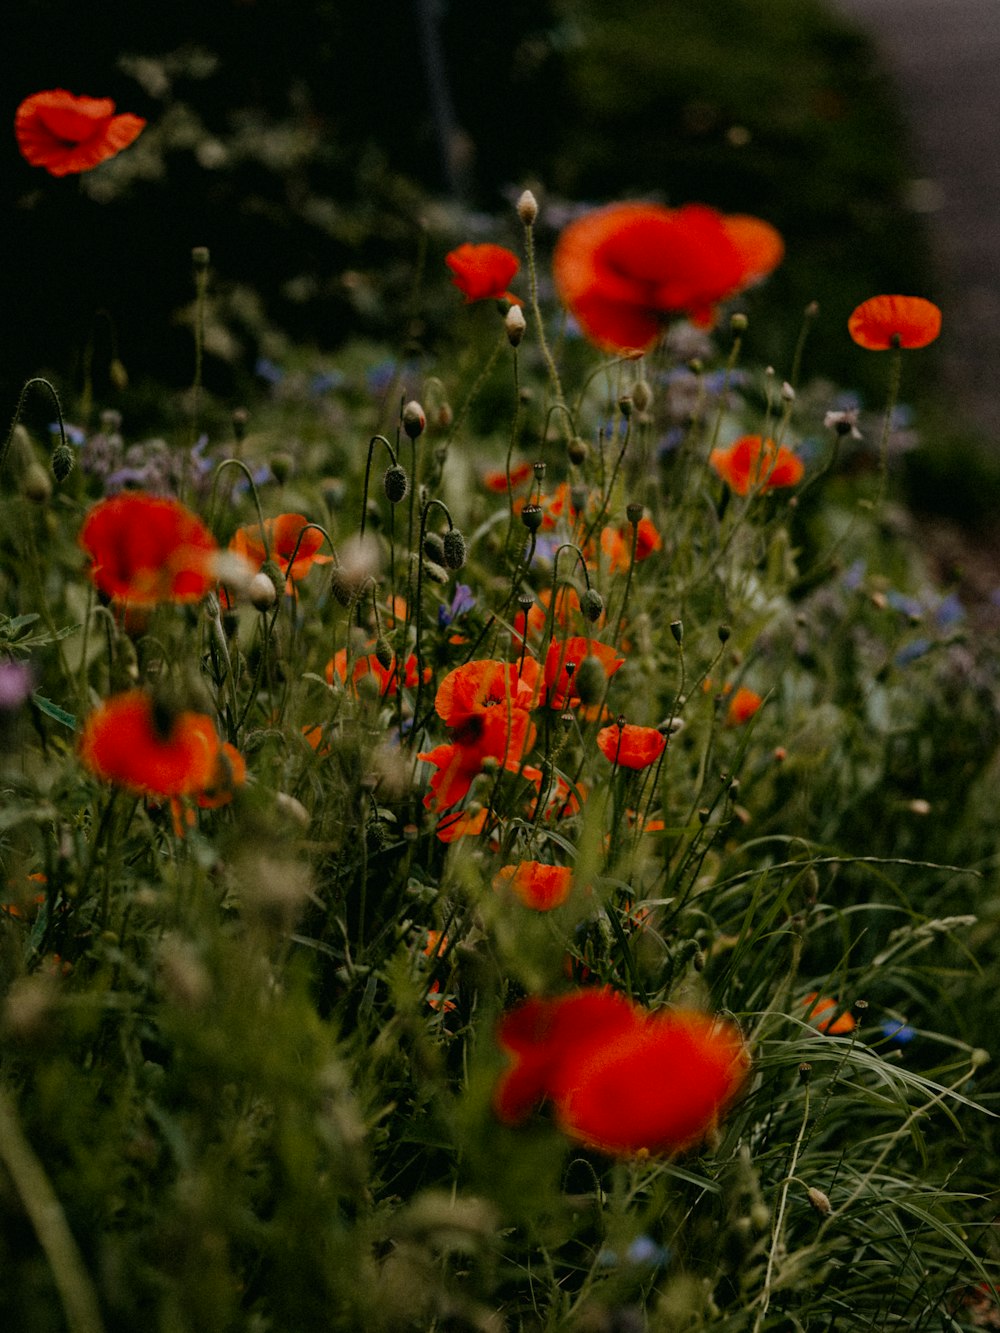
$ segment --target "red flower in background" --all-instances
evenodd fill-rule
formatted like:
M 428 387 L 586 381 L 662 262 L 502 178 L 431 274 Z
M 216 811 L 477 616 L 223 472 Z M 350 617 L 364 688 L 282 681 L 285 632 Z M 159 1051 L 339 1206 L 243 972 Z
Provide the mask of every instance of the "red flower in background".
M 601 533 L 601 547 L 609 561 L 609 571 L 613 574 L 627 571 L 631 560 L 633 534 L 631 523 L 618 527 L 604 527 Z M 662 538 L 650 518 L 643 516 L 637 524 L 635 547 L 635 562 L 640 563 L 662 548 Z
M 552 1000 L 532 998 L 505 1016 L 498 1027 L 498 1042 L 511 1058 L 511 1065 L 499 1080 L 494 1095 L 494 1111 L 505 1124 L 519 1124 L 544 1099 L 551 1101 L 557 1124 L 570 1138 L 613 1155 L 677 1152 L 696 1143 L 715 1123 L 743 1085 L 750 1061 L 737 1028 L 696 1011 L 666 1010 L 651 1012 L 606 989 L 579 992 Z
M 90 576 L 97 588 L 109 598 L 129 603 L 133 607 L 154 605 L 162 601 L 189 602 L 200 600 L 215 584 L 216 541 L 200 519 L 176 500 L 132 491 L 96 503 L 86 515 L 78 540 L 91 559 Z
M 829 997 L 819 997 L 818 992 L 813 991 L 802 999 L 802 1006 L 809 1010 L 808 1019 L 818 1030 L 829 1035 L 844 1035 L 853 1031 L 856 1027 L 856 1020 L 849 1011 L 838 1012 L 839 1006 L 835 1000 Z M 821 1014 L 827 1016 L 821 1020 Z
M 758 435 L 747 435 L 739 438 L 727 448 L 712 449 L 709 461 L 716 473 L 739 495 L 746 495 L 755 486 L 763 491 L 796 485 L 802 478 L 805 470 L 802 461 L 790 450 Z
M 354 658 L 351 680 L 355 686 L 366 676 L 370 675 L 376 683 L 380 695 L 396 696 L 399 685 L 399 671 L 398 660 L 394 655 L 389 667 L 384 667 L 375 654 L 371 653 Z M 326 681 L 332 685 L 336 676 L 342 684 L 347 682 L 347 649 L 340 649 L 327 664 L 325 674 Z M 403 685 L 412 690 L 418 684 L 418 665 L 416 655 L 410 654 L 405 663 Z M 430 667 L 424 667 L 423 678 L 425 683 L 430 680 L 432 672 Z
M 548 648 L 544 669 L 547 702 L 551 708 L 563 709 L 570 703 L 579 702 L 580 697 L 576 687 L 576 672 L 587 658 L 594 658 L 600 665 L 606 678 L 610 678 L 624 663 L 625 659 L 619 656 L 612 646 L 581 636 L 574 636 L 562 641 L 553 640 Z
M 621 727 L 613 725 L 601 729 L 597 736 L 598 747 L 607 759 L 621 767 L 637 770 L 647 767 L 658 759 L 666 745 L 666 737 L 655 728 L 630 724 Z
M 659 339 L 665 315 L 684 314 L 702 326 L 713 323 L 715 305 L 771 272 L 783 257 L 783 243 L 777 231 L 763 220 L 740 215 L 726 216 L 704 205 L 690 204 L 674 210 L 655 203 L 614 204 L 569 223 L 559 238 L 553 258 L 553 273 L 560 297 L 591 341 L 611 352 L 646 351 Z
M 743 725 L 755 715 L 763 701 L 762 696 L 749 688 L 740 686 L 730 699 L 727 710 L 726 719 L 727 726 L 736 726 Z
M 517 255 L 504 247 L 494 244 L 473 244 L 466 242 L 445 256 L 445 262 L 453 275 L 452 281 L 464 295 L 467 303 L 489 299 L 502 299 L 521 304 L 506 288 L 520 267 Z
M 257 571 L 261 568 L 270 554 L 270 558 L 280 565 L 286 576 L 286 591 L 293 592 L 293 584 L 306 576 L 314 564 L 325 564 L 331 562 L 332 556 L 319 554 L 324 538 L 323 533 L 308 525 L 311 521 L 301 514 L 288 513 L 264 520 L 263 532 L 259 523 L 238 528 L 230 543 L 230 549 L 242 557 Z
M 140 794 L 170 797 L 214 791 L 218 776 L 222 746 L 211 718 L 195 712 L 160 709 L 145 691 L 134 690 L 109 698 L 87 718 L 78 747 L 83 764 L 97 777 Z
M 75 96 L 61 88 L 37 93 L 23 100 L 15 113 L 15 134 L 21 154 L 31 165 L 45 168 L 51 175 L 59 177 L 88 170 L 121 151 L 134 141 L 146 125 L 146 120 L 131 114 L 115 115 L 115 104 L 112 100 Z
M 523 861 L 515 865 L 504 866 L 493 879 L 493 887 L 497 890 L 509 889 L 523 905 L 537 911 L 549 911 L 563 904 L 569 896 L 572 886 L 572 870 L 568 867 L 555 866 L 533 861 Z
M 889 350 L 895 347 L 910 349 L 922 348 L 935 340 L 940 333 L 942 318 L 940 308 L 925 298 L 897 295 L 879 295 L 859 304 L 848 319 L 848 330 L 853 340 L 867 350 Z

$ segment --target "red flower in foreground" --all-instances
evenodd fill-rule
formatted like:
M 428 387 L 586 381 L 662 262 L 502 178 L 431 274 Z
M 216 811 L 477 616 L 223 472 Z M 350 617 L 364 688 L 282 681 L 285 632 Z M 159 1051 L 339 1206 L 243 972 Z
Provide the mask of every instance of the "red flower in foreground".
M 146 120 L 131 114 L 115 115 L 115 103 L 109 99 L 98 99 L 74 95 L 61 88 L 37 93 L 23 100 L 15 114 L 15 134 L 21 154 L 31 165 L 45 168 L 51 175 L 59 177 L 88 170 L 129 146 L 145 127 Z
M 848 320 L 848 330 L 855 343 L 868 350 L 889 350 L 895 347 L 910 349 L 922 348 L 935 340 L 940 333 L 942 318 L 940 308 L 925 298 L 897 295 L 880 295 L 865 301 L 854 310 Z
M 712 1128 L 743 1084 L 750 1062 L 739 1031 L 732 1025 L 695 1011 L 663 1010 L 651 1012 L 606 989 L 580 992 L 552 1000 L 531 999 L 504 1017 L 498 1028 L 498 1043 L 512 1058 L 511 1067 L 502 1075 L 494 1094 L 494 1110 L 504 1123 L 518 1124 L 545 1098 L 552 1104 L 557 1124 L 572 1139 L 613 1155 L 675 1152 L 695 1144 Z
M 136 606 L 151 606 L 164 601 L 187 602 L 200 600 L 215 585 L 216 542 L 200 519 L 176 500 L 134 492 L 126 492 L 93 505 L 85 518 L 78 541 L 91 558 L 90 576 L 98 589 L 108 597 Z
M 659 338 L 665 316 L 682 313 L 703 326 L 714 322 L 714 306 L 772 271 L 783 257 L 783 243 L 777 231 L 763 220 L 740 215 L 726 216 L 704 205 L 690 204 L 674 210 L 658 204 L 632 202 L 609 206 L 574 221 L 561 233 L 553 258 L 554 279 L 561 298 L 590 340 L 610 352 L 647 351 Z
M 323 533 L 310 526 L 307 517 L 296 513 L 288 513 L 264 520 L 263 533 L 259 523 L 238 528 L 230 543 L 230 549 L 240 555 L 257 571 L 261 568 L 270 554 L 270 558 L 280 565 L 286 576 L 286 591 L 292 592 L 293 584 L 306 576 L 314 564 L 330 563 L 332 556 L 319 554 L 324 538 Z
M 217 790 L 223 748 L 211 719 L 202 713 L 162 710 L 144 690 L 134 690 L 110 698 L 86 719 L 78 748 L 82 762 L 95 776 L 139 794 L 172 797 Z
M 453 275 L 452 281 L 464 295 L 467 303 L 489 299 L 503 299 L 520 304 L 506 288 L 519 268 L 519 260 L 513 252 L 496 244 L 473 244 L 466 242 L 445 256 L 445 262 Z
M 730 699 L 726 716 L 726 722 L 728 726 L 736 726 L 743 725 L 753 717 L 760 707 L 763 701 L 762 696 L 749 688 L 740 686 Z
M 493 879 L 493 888 L 499 891 L 508 888 L 523 905 L 537 911 L 549 911 L 563 904 L 569 896 L 572 886 L 572 870 L 568 867 L 555 866 L 533 861 L 523 861 L 515 865 L 504 866 Z
M 763 440 L 759 435 L 742 436 L 726 449 L 712 449 L 709 462 L 716 472 L 738 495 L 747 495 L 751 489 L 759 486 L 761 491 L 796 485 L 804 475 L 804 464 L 795 454 L 784 446 L 776 446 L 772 439 Z
M 622 767 L 637 770 L 647 767 L 658 759 L 666 746 L 666 737 L 655 728 L 630 724 L 621 727 L 614 725 L 603 728 L 597 735 L 598 747 L 608 760 Z

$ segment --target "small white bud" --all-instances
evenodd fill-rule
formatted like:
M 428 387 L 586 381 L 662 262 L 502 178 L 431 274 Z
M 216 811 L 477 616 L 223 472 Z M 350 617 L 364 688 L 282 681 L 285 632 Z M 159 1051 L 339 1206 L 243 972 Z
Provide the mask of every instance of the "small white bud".
M 517 212 L 522 223 L 527 227 L 532 226 L 537 219 L 538 211 L 537 201 L 533 193 L 526 189 L 519 198 L 517 204 Z
M 512 305 L 505 316 L 505 326 L 508 339 L 512 347 L 517 347 L 523 339 L 526 329 L 526 321 L 522 309 L 517 305 Z

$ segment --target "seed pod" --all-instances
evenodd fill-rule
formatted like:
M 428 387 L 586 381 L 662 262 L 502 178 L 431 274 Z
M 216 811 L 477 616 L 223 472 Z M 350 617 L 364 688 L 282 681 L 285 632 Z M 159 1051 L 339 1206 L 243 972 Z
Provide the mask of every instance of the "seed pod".
M 466 544 L 463 534 L 456 528 L 451 528 L 444 534 L 443 543 L 443 549 L 444 563 L 447 568 L 454 571 L 461 569 L 466 564 Z
M 409 489 L 409 480 L 405 469 L 397 464 L 387 468 L 383 478 L 383 485 L 386 498 L 394 505 L 403 501 L 408 493 Z
M 634 526 L 638 525 L 643 516 L 643 506 L 635 502 L 630 502 L 626 507 L 626 516 L 629 523 Z
M 534 504 L 525 504 L 521 511 L 521 520 L 525 527 L 531 532 L 537 532 L 541 525 L 543 520 L 543 512 L 541 506 Z

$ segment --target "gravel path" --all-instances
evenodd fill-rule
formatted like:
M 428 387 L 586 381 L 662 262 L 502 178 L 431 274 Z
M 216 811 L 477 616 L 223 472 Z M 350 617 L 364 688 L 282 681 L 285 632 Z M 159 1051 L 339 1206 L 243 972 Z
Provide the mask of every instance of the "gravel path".
M 945 314 L 942 350 L 947 378 L 962 416 L 1000 444 L 1000 80 L 1000 0 L 832 0 L 836 8 L 873 34 L 898 85 L 904 109 L 909 116 L 921 178 L 914 182 L 914 204 L 929 214 L 940 272 L 939 290 L 925 293 L 939 300 Z

